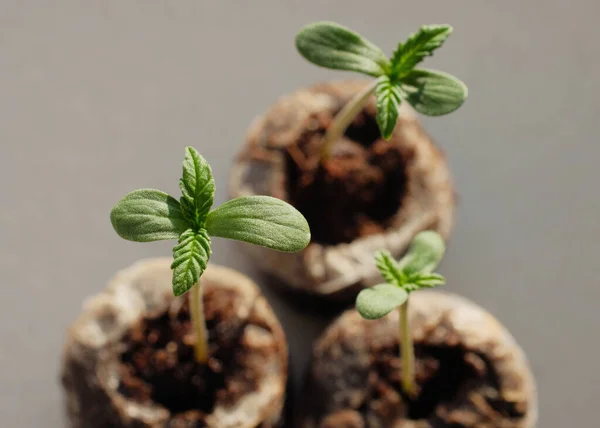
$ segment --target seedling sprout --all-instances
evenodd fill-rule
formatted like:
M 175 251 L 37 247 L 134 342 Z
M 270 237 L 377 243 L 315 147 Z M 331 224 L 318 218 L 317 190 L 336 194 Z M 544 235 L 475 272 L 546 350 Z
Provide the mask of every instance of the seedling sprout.
M 432 288 L 445 283 L 444 277 L 433 272 L 443 257 L 445 246 L 443 239 L 438 233 L 431 231 L 426 231 L 418 234 L 413 240 L 407 253 L 398 263 L 388 251 L 378 251 L 375 256 L 376 265 L 386 282 L 361 291 L 358 295 L 356 301 L 357 310 L 364 319 L 374 320 L 384 317 L 394 309 L 399 308 L 399 335 L 402 363 L 402 386 L 405 393 L 412 397 L 415 393 L 415 360 L 414 349 L 408 315 L 409 294 L 413 292 L 425 288 Z
M 363 91 L 358 93 L 342 108 L 328 128 L 324 137 L 321 152 L 321 160 L 329 159 L 332 145 L 345 133 L 347 128 L 368 102 L 371 94 L 375 93 L 377 110 L 376 119 L 383 139 L 390 139 L 397 122 L 400 103 L 404 100 L 411 104 L 417 112 L 430 116 L 437 116 L 447 114 L 459 108 L 467 97 L 467 87 L 458 79 L 446 73 L 433 70 L 414 68 L 422 61 L 442 45 L 452 32 L 452 27 L 448 25 L 424 25 L 404 42 L 400 42 L 392 57 L 388 58 L 382 50 L 357 33 L 334 22 L 316 22 L 308 25 L 301 29 L 296 38 L 296 48 L 309 61 L 319 66 L 334 69 L 358 72 L 376 78 Z
M 116 204 L 111 213 L 111 222 L 118 235 L 125 239 L 138 242 L 176 239 L 179 243 L 173 248 L 172 281 L 174 295 L 179 296 L 191 290 L 189 300 L 192 323 L 196 334 L 195 359 L 202 364 L 208 361 L 208 340 L 202 303 L 202 294 L 200 278 L 205 270 L 211 253 L 211 237 L 222 237 L 246 242 L 284 252 L 296 252 L 304 248 L 310 241 L 310 231 L 306 219 L 292 206 L 276 198 L 265 196 L 250 196 L 235 198 L 211 210 L 214 201 L 215 185 L 209 164 L 193 147 L 186 147 L 183 174 L 179 182 L 182 194 L 179 201 L 162 191 L 151 189 L 136 190 L 128 194 Z

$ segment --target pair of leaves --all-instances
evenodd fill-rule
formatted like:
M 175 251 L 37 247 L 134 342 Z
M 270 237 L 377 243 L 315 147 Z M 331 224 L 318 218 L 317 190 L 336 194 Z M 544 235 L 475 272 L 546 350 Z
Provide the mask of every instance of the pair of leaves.
M 317 22 L 304 27 L 296 37 L 296 45 L 299 52 L 308 60 L 322 67 L 358 72 L 378 78 L 376 89 L 377 105 L 377 121 L 383 138 L 389 139 L 397 122 L 399 108 L 402 98 L 408 102 L 420 113 L 431 116 L 437 116 L 447 114 L 459 108 L 467 97 L 467 88 L 461 81 L 448 74 L 438 71 L 413 68 L 443 44 L 452 32 L 452 27 L 448 25 L 433 25 L 423 26 L 403 43 L 399 44 L 391 59 L 387 58 L 379 48 L 354 31 L 332 22 Z
M 357 297 L 356 302 L 357 311 L 366 319 L 379 319 L 407 301 L 410 292 L 425 288 L 431 288 L 445 283 L 445 278 L 441 275 L 433 272 L 441 260 L 445 250 L 445 245 L 441 236 L 433 231 L 420 232 L 414 239 L 406 255 L 398 263 L 388 251 L 378 251 L 375 256 L 376 265 L 386 282 L 361 291 Z
M 302 249 L 310 242 L 310 232 L 307 221 L 295 208 L 281 200 L 266 196 L 250 196 L 233 199 L 211 211 L 214 199 L 215 185 L 209 164 L 193 147 L 187 147 L 180 184 L 182 195 L 180 202 L 160 190 L 144 189 L 131 192 L 118 202 L 111 212 L 111 221 L 115 230 L 122 238 L 138 242 L 177 239 L 178 243 L 173 250 L 173 291 L 175 295 L 184 294 L 197 282 L 206 268 L 211 252 L 211 236 L 227 238 L 246 242 L 285 252 L 294 252 Z

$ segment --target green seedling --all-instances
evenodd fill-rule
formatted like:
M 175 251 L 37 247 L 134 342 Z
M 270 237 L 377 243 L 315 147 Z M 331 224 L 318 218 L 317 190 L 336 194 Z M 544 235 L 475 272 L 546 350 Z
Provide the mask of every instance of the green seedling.
M 414 349 L 408 317 L 409 294 L 423 288 L 432 288 L 445 283 L 444 277 L 433 272 L 443 257 L 445 246 L 443 239 L 438 233 L 431 231 L 420 232 L 414 239 L 406 255 L 398 262 L 386 251 L 380 251 L 375 254 L 376 265 L 386 282 L 361 291 L 358 295 L 356 301 L 357 310 L 363 318 L 371 320 L 382 318 L 395 309 L 399 307 L 399 335 L 402 363 L 402 386 L 406 394 L 413 397 L 415 393 L 415 360 Z
M 160 190 L 144 189 L 131 192 L 118 202 L 111 212 L 111 222 L 118 235 L 125 239 L 140 242 L 176 239 L 179 243 L 173 248 L 172 281 L 174 295 L 179 296 L 191 290 L 189 299 L 192 322 L 196 335 L 195 356 L 198 363 L 208 362 L 208 340 L 202 303 L 201 276 L 205 270 L 211 253 L 211 237 L 222 237 L 246 242 L 284 252 L 296 252 L 306 247 L 310 240 L 310 231 L 306 219 L 292 206 L 278 199 L 266 196 L 250 196 L 233 199 L 212 210 L 214 200 L 215 186 L 210 165 L 193 147 L 186 147 L 183 174 L 179 182 L 182 194 L 179 201 Z
M 400 105 L 403 99 L 411 104 L 417 112 L 430 116 L 437 116 L 447 114 L 459 108 L 467 97 L 467 88 L 464 83 L 449 74 L 433 70 L 414 68 L 442 45 L 452 32 L 452 27 L 448 25 L 424 25 L 404 42 L 400 42 L 392 57 L 388 58 L 382 50 L 357 33 L 336 23 L 330 22 L 316 22 L 303 27 L 296 38 L 296 48 L 309 61 L 321 67 L 358 72 L 376 78 L 365 89 L 348 102 L 336 116 L 324 136 L 321 154 L 321 161 L 329 158 L 332 146 L 344 133 L 355 117 L 366 105 L 372 93 L 376 95 L 377 114 L 376 119 L 381 133 L 384 139 L 389 139 L 396 125 Z

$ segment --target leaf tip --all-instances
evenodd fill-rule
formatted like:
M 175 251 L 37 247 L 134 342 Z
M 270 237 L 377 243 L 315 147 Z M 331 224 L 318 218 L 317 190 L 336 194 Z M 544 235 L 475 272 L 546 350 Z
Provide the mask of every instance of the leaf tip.
M 369 297 L 370 289 L 363 289 L 357 296 L 355 305 L 358 312 L 364 319 L 371 320 L 375 320 L 383 317 L 386 314 L 383 315 L 374 311 L 369 303 Z
M 392 125 L 380 123 L 378 120 L 378 125 L 380 133 L 382 138 L 386 141 L 390 140 L 393 134 L 394 128 L 395 130 L 396 122 Z
M 173 291 L 173 295 L 176 297 L 182 296 L 186 292 L 183 288 L 179 287 L 174 284 L 173 285 L 172 289 Z
M 304 216 L 300 212 L 296 210 L 298 214 L 299 222 L 300 229 L 303 234 L 302 238 L 298 242 L 298 248 L 294 252 L 302 250 L 307 247 L 311 240 L 311 233 L 310 228 L 308 222 Z
M 338 26 L 340 25 L 333 22 L 327 21 L 315 21 L 307 24 L 300 28 L 295 38 L 295 43 L 296 47 L 300 54 L 306 57 L 310 53 L 308 44 L 310 43 L 310 39 L 313 33 L 313 32 L 328 28 L 329 27 Z
M 387 250 L 381 249 L 382 250 L 377 250 L 374 254 L 375 260 L 387 257 L 391 257 L 391 253 Z

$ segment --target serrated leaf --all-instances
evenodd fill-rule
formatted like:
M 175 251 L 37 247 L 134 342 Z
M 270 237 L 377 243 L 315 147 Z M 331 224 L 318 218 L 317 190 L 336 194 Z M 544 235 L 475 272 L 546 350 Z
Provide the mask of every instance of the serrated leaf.
M 389 251 L 385 250 L 380 250 L 375 253 L 375 261 L 376 265 L 382 276 L 388 283 L 397 285 L 398 286 L 402 286 L 405 279 L 405 277 L 399 264 L 393 257 Z
M 210 166 L 206 160 L 201 156 L 197 150 L 192 147 L 186 147 L 182 178 L 180 180 L 180 187 L 183 195 L 180 200 L 183 213 L 198 228 L 203 227 L 205 219 L 214 201 L 215 185 Z
M 119 236 L 125 239 L 138 242 L 148 242 L 160 240 L 178 239 L 179 235 L 189 227 L 188 222 L 181 211 L 179 202 L 167 194 L 158 190 L 150 189 L 140 189 L 129 193 L 118 202 L 112 210 L 110 216 L 113 227 Z
M 392 76 L 401 77 L 411 70 L 427 56 L 431 56 L 436 49 L 440 47 L 451 34 L 453 29 L 450 25 L 424 25 L 415 33 L 410 36 L 404 43 L 400 43 L 392 58 Z
M 357 33 L 336 23 L 323 21 L 309 24 L 301 29 L 296 38 L 296 46 L 299 52 L 309 61 L 322 67 L 333 69 L 354 71 L 377 77 L 385 73 L 389 68 L 389 61 L 385 54 L 376 46 Z
M 173 292 L 175 296 L 179 296 L 190 290 L 198 281 L 205 270 L 211 254 L 210 242 L 210 238 L 205 230 L 196 231 L 189 229 L 180 235 L 178 246 L 173 247 L 173 261 L 171 267 L 173 270 Z
M 432 288 L 441 285 L 445 284 L 446 280 L 442 275 L 435 273 L 428 273 L 424 274 L 418 274 L 410 278 L 410 282 L 416 284 L 420 288 Z
M 410 72 L 402 79 L 401 86 L 406 95 L 406 100 L 419 112 L 425 115 L 432 116 L 437 116 L 451 113 L 460 107 L 466 99 L 469 91 L 463 82 L 448 74 L 439 71 L 420 69 L 415 69 Z
M 379 319 L 386 315 L 396 308 L 405 303 L 408 297 L 408 293 L 404 289 L 392 284 L 379 284 L 371 288 L 365 289 L 358 294 L 356 301 L 356 308 L 363 318 L 370 320 Z
M 413 240 L 407 253 L 399 262 L 399 266 L 403 273 L 411 280 L 415 274 L 431 274 L 443 257 L 445 250 L 445 244 L 443 239 L 437 232 L 431 231 L 425 231 L 417 234 Z
M 377 81 L 376 91 L 377 107 L 377 111 L 376 120 L 383 138 L 387 140 L 390 138 L 397 123 L 399 107 L 401 102 L 401 98 L 400 87 L 391 81 L 388 76 L 380 76 Z
M 310 240 L 310 230 L 307 222 L 300 212 L 290 205 L 283 201 L 269 196 L 248 196 L 230 200 L 209 213 L 206 220 L 206 229 L 210 235 L 242 241 L 284 252 L 296 252 L 307 246 Z

